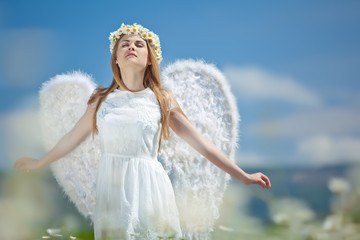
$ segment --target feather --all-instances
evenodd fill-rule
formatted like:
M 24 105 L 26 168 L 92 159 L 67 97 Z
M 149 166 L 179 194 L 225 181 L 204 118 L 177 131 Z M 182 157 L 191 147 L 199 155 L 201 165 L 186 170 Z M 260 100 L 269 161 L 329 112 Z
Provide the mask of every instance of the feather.
M 203 61 L 187 60 L 179 60 L 166 67 L 162 73 L 162 86 L 173 93 L 180 106 L 191 122 L 205 137 L 216 145 L 230 160 L 234 161 L 235 150 L 238 146 L 238 126 L 240 119 L 237 108 L 235 98 L 231 92 L 230 87 L 222 73 L 213 64 L 208 64 Z M 169 139 L 162 141 L 160 156 L 164 163 L 164 166 L 172 181 L 180 216 L 180 223 L 187 239 L 209 239 L 216 219 L 219 217 L 219 209 L 230 175 L 214 165 L 179 137 L 171 130 Z

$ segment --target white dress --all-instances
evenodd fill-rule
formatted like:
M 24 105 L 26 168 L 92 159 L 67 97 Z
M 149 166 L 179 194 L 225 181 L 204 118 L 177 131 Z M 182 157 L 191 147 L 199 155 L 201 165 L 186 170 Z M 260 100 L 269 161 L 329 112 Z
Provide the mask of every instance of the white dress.
M 159 239 L 173 236 L 175 240 L 182 237 L 182 232 L 180 226 L 178 212 L 173 189 L 171 182 L 162 165 L 157 158 L 161 127 L 160 119 L 161 115 L 159 103 L 150 87 L 136 93 L 117 89 L 110 93 L 102 104 L 97 113 L 97 125 L 99 133 L 101 148 L 101 157 L 98 170 L 96 190 L 96 207 L 94 219 L 94 228 L 95 240 L 122 239 Z

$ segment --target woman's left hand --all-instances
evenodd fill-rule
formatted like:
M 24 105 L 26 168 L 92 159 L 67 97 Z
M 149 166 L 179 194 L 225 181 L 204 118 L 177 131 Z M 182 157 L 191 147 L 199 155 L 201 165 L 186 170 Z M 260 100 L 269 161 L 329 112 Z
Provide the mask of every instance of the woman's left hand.
M 268 177 L 262 173 L 260 172 L 252 174 L 247 174 L 247 177 L 244 183 L 244 184 L 248 185 L 249 184 L 257 184 L 261 187 L 264 188 L 271 188 L 271 183 Z

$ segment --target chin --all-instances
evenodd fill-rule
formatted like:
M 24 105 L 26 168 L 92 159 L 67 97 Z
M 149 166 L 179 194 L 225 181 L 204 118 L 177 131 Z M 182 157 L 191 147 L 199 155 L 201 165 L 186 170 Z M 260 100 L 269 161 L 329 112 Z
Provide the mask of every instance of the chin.
M 147 64 L 144 64 L 133 61 L 129 61 L 125 64 L 124 65 L 129 67 L 130 66 L 141 68 L 146 68 L 147 66 Z

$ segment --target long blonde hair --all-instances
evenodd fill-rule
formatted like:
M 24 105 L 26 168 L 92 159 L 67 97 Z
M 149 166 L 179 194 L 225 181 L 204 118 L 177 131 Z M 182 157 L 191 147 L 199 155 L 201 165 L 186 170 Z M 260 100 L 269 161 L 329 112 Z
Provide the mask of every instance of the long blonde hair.
M 171 101 L 175 101 L 174 103 L 178 106 L 178 105 L 173 95 L 171 92 L 166 90 L 161 87 L 161 81 L 160 76 L 159 65 L 156 59 L 155 54 L 147 41 L 145 41 L 147 46 L 148 52 L 148 57 L 150 60 L 151 64 L 147 66 L 144 75 L 143 81 L 143 85 L 145 88 L 149 87 L 153 91 L 158 102 L 160 107 L 161 113 L 161 121 L 160 119 L 162 125 L 158 150 L 159 151 L 161 143 L 161 138 L 168 139 L 170 131 L 169 132 L 170 120 L 170 107 Z M 99 109 L 102 102 L 106 99 L 107 95 L 114 91 L 114 90 L 120 86 L 123 89 L 134 92 L 127 88 L 122 79 L 120 69 L 116 63 L 116 53 L 121 37 L 115 44 L 112 50 L 111 61 L 110 61 L 113 74 L 113 78 L 111 84 L 107 88 L 103 86 L 97 87 L 92 95 L 88 101 L 88 105 L 97 102 L 95 112 L 93 118 L 93 123 L 92 134 L 98 133 L 96 117 L 97 112 Z M 186 116 L 183 112 L 179 106 L 178 110 L 182 115 Z

